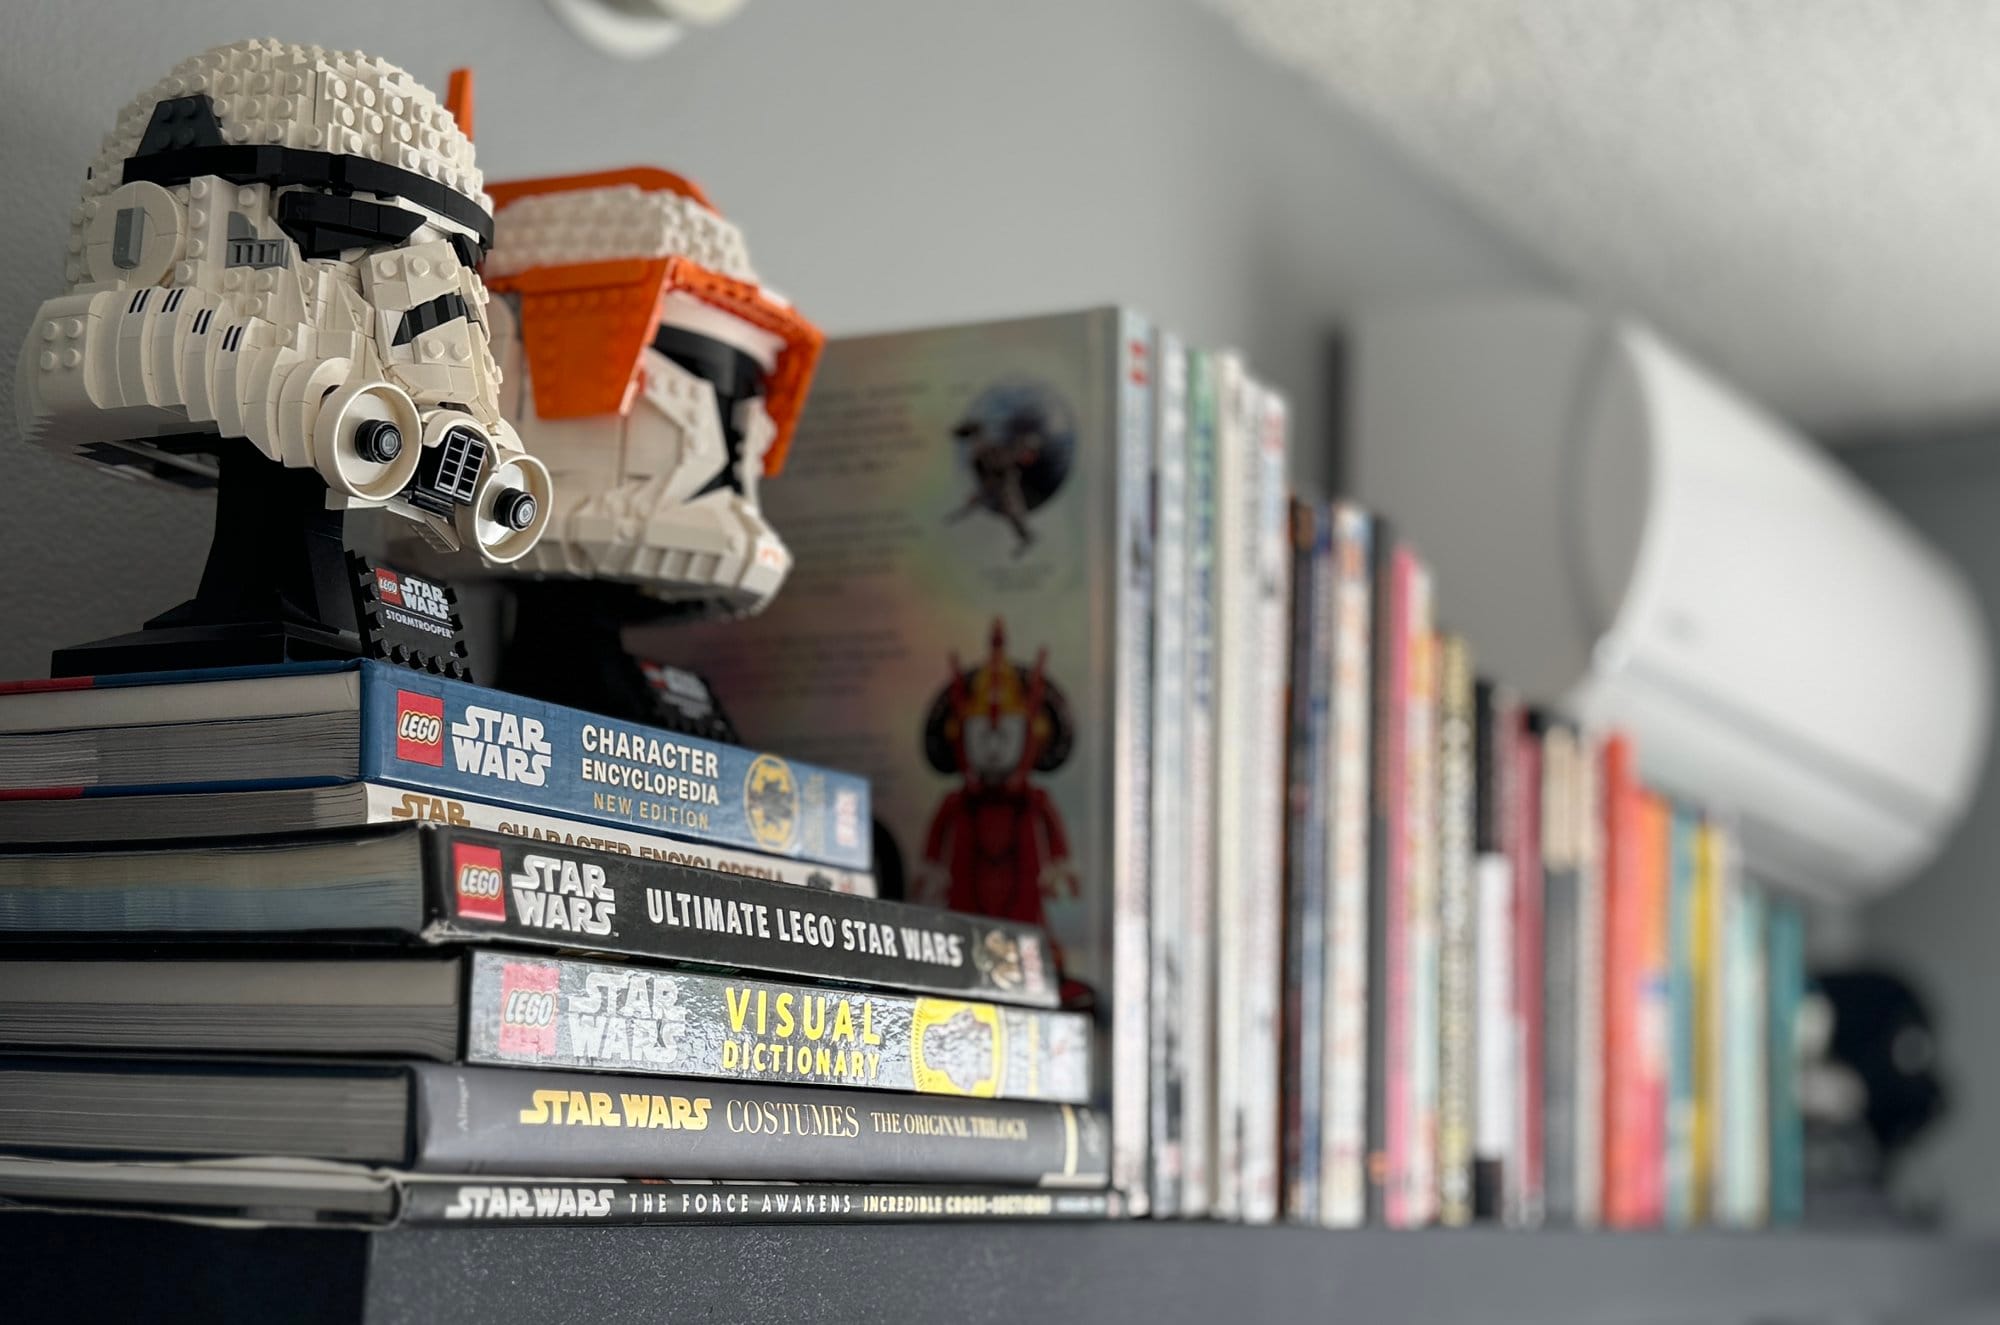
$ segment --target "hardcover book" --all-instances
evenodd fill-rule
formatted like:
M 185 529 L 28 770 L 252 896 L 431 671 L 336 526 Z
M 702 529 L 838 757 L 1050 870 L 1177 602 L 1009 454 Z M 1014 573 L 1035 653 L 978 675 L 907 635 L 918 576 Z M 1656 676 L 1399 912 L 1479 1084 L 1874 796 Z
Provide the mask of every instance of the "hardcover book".
M 12 1106 L 0 1123 L 0 1149 L 25 1154 L 117 1159 L 283 1156 L 459 1175 L 536 1173 L 556 1177 L 651 1177 L 848 1182 L 988 1183 L 1090 1189 L 1106 1184 L 1107 1154 L 1101 1118 L 1074 1105 L 424 1063 L 234 1064 L 211 1061 L 0 1059 L 0 1095 Z
M 1437 824 L 1438 878 L 1438 1047 L 1437 1176 L 1439 1222 L 1451 1227 L 1469 1223 L 1473 1215 L 1473 1161 L 1477 1111 L 1476 1010 L 1477 909 L 1475 888 L 1474 729 L 1474 684 L 1470 647 L 1462 636 L 1443 636 L 1439 646 L 1440 679 Z
M 1180 1214 L 1185 1173 L 1185 1086 L 1188 1046 L 1184 1041 L 1182 973 L 1187 960 L 1184 925 L 1189 869 L 1190 778 L 1168 774 L 1189 767 L 1189 730 L 1192 724 L 1189 672 L 1189 609 L 1188 354 L 1178 338 L 1162 331 L 1158 339 L 1153 498 L 1154 550 L 1152 757 L 1158 773 L 1150 778 L 1152 848 L 1150 1036 L 1151 1213 L 1157 1218 Z
M 1186 857 L 1181 943 L 1181 997 L 1178 1007 L 1182 1088 L 1180 1097 L 1183 1174 L 1180 1214 L 1198 1218 L 1209 1213 L 1215 1196 L 1216 1106 L 1215 967 L 1214 942 L 1217 898 L 1216 823 L 1216 757 L 1218 646 L 1215 596 L 1216 458 L 1219 426 L 1216 359 L 1212 354 L 1194 351 L 1188 361 L 1187 563 L 1188 727 L 1183 792 L 1187 805 Z M 1159 781 L 1173 780 L 1172 769 L 1163 769 Z
M 459 828 L 410 825 L 355 833 L 247 840 L 169 849 L 22 853 L 0 856 L 0 940 L 194 941 L 291 939 L 355 944 L 380 939 L 426 944 L 498 944 L 577 950 L 1046 1007 L 1059 997 L 1053 956 L 1042 932 L 1013 922 L 778 883 L 690 866 Z
M 911 898 L 1043 927 L 1054 937 L 1069 1002 L 1097 1009 L 1105 1064 L 1098 1082 L 1111 1111 L 1118 1184 L 1136 1213 L 1149 1203 L 1150 857 L 1151 488 L 1155 353 L 1147 320 L 1124 309 L 836 339 L 824 351 L 786 481 L 764 493 L 764 509 L 797 558 L 787 591 L 755 619 L 674 629 L 676 648 L 698 653 L 739 729 L 760 743 L 857 768 L 871 781 L 876 814 L 907 866 Z
M 1282 1102 L 1283 1111 L 1284 1213 L 1289 1220 L 1318 1222 L 1322 1199 L 1320 1190 L 1325 1077 L 1327 920 L 1331 799 L 1331 697 L 1333 635 L 1333 532 L 1329 509 L 1296 499 L 1290 506 L 1293 543 L 1290 719 L 1286 764 L 1287 808 L 1285 835 L 1285 997 Z
M 51 798 L 229 790 L 369 782 L 503 804 L 667 837 L 860 870 L 869 870 L 869 787 L 863 779 L 785 758 L 582 712 L 388 664 L 367 661 L 19 682 L 0 688 L 0 789 L 14 797 Z
M 1543 1170 L 1546 1219 L 1554 1224 L 1571 1225 L 1577 1222 L 1578 1114 L 1577 1063 L 1581 1053 L 1581 845 L 1575 787 L 1580 755 L 1575 728 L 1558 720 L 1544 720 L 1540 725 L 1543 756 L 1541 839 L 1543 898 L 1542 992 L 1543 1000 Z
M 175 1219 L 226 1220 L 251 1227 L 385 1227 L 624 1226 L 711 1224 L 1101 1220 L 1112 1214 L 1111 1194 L 1103 1191 L 942 1185 L 644 1179 L 640 1180 L 422 1175 L 351 1165 L 307 1165 L 291 1160 L 148 1162 L 0 1157 L 0 1208 L 92 1213 L 143 1214 Z
M 1481 681 L 1476 692 L 1476 817 L 1477 955 L 1475 1033 L 1478 1083 L 1474 1143 L 1473 1213 L 1478 1220 L 1503 1220 L 1509 1168 L 1516 1162 L 1517 1052 L 1513 1014 L 1513 868 L 1512 835 L 1517 825 L 1512 800 L 1517 793 L 1513 749 L 1520 722 L 1520 702 L 1504 687 Z
M 1323 1057 L 1321 1221 L 1331 1227 L 1360 1225 L 1366 1214 L 1369 1080 L 1368 1040 L 1373 982 L 1370 966 L 1370 844 L 1371 816 L 1373 551 L 1375 531 L 1370 515 L 1349 503 L 1335 502 L 1329 509 L 1333 535 L 1333 640 L 1329 792 L 1332 801 L 1327 812 L 1329 893 L 1323 939 L 1327 1044 Z
M 0 962 L 0 1043 L 16 1048 L 401 1056 L 492 1065 L 551 1067 L 1079 1103 L 1088 1099 L 1089 1023 L 1082 1015 L 927 996 L 792 984 L 758 978 L 478 950 L 450 959 L 14 960 Z
M 870 872 L 700 843 L 488 802 L 365 782 L 320 787 L 63 799 L 0 799 L 0 842 L 20 846 L 130 843 L 135 848 L 161 842 L 184 842 L 183 850 L 201 850 L 209 841 L 353 830 L 392 825 L 432 825 L 483 831 L 549 847 L 571 848 L 864 897 L 876 896 L 877 884 Z

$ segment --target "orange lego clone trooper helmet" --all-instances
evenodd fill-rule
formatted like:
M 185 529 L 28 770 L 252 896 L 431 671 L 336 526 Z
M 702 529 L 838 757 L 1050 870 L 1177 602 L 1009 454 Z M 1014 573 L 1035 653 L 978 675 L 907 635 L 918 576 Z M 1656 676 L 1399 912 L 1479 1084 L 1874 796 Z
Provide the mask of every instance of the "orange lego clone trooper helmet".
M 502 368 L 501 409 L 554 474 L 555 507 L 546 539 L 517 565 L 522 572 L 627 583 L 686 612 L 730 616 L 758 612 L 778 590 L 789 572 L 791 555 L 758 509 L 758 483 L 781 470 L 823 341 L 819 330 L 757 281 L 740 234 L 692 183 L 662 169 L 634 168 L 493 185 L 497 238 L 482 273 L 493 292 L 496 355 Z

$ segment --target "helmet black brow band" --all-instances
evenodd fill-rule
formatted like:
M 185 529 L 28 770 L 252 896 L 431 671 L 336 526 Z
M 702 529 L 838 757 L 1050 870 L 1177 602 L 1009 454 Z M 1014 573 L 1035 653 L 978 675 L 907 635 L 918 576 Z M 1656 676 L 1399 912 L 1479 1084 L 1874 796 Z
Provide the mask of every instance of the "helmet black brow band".
M 281 194 L 276 211 L 278 224 L 298 246 L 303 257 L 313 259 L 337 257 L 343 250 L 401 244 L 426 222 L 422 212 L 347 196 L 300 190 Z M 455 231 L 450 236 L 462 262 L 468 249 L 475 253 L 475 259 L 465 265 L 476 265 L 476 248 L 469 239 Z
M 405 199 L 464 226 L 476 233 L 482 248 L 490 248 L 494 229 L 491 214 L 462 193 L 424 175 L 356 156 L 280 146 L 251 144 L 180 147 L 129 157 L 123 162 L 122 181 L 177 185 L 204 176 L 215 176 L 237 184 L 302 185 L 336 192 L 369 194 Z

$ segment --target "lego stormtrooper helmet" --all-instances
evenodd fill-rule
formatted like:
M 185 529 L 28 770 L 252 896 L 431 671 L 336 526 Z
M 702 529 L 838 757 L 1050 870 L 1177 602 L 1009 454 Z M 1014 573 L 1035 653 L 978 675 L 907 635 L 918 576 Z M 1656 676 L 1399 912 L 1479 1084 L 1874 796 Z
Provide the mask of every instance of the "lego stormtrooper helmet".
M 469 116 L 470 82 L 455 74 L 450 108 L 398 67 L 364 55 L 271 41 L 245 41 L 192 57 L 127 106 L 90 169 L 70 229 L 66 294 L 43 304 L 20 359 L 18 404 L 23 434 L 37 443 L 140 476 L 202 486 L 214 478 L 219 439 L 247 439 L 264 458 L 323 478 L 332 508 L 384 508 L 413 522 L 442 551 L 470 545 L 492 564 L 519 560 L 537 544 L 551 513 L 551 480 L 501 414 L 478 263 L 492 236 L 491 208 L 461 116 Z
M 757 281 L 740 234 L 692 183 L 661 169 L 635 168 L 495 185 L 497 240 L 486 262 L 497 354 L 503 370 L 502 409 L 554 471 L 557 493 L 549 537 L 510 569 L 626 584 L 682 615 L 738 616 L 758 612 L 783 585 L 792 557 L 759 510 L 758 484 L 781 470 L 823 341 L 819 330 Z

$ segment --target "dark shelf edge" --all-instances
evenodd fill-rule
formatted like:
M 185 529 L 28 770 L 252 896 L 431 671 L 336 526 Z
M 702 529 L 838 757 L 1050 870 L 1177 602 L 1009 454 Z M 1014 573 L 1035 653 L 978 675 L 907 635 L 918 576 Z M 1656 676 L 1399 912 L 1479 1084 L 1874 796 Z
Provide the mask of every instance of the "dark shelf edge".
M 1833 1232 L 1653 1233 L 1255 1229 L 1210 1224 L 761 1226 L 652 1228 L 414 1229 L 378 1234 L 213 1229 L 145 1221 L 9 1213 L 0 1219 L 8 1267 L 0 1281 L 0 1316 L 14 1323 L 45 1319 L 366 1320 L 373 1322 L 646 1321 L 745 1319 L 998 1322 L 1139 1319 L 1157 1322 L 1314 1320 L 1343 1325 L 1420 1321 L 1555 1325 L 1567 1321 L 1912 1319 L 2000 1301 L 2000 1255 L 1988 1244 L 1913 1235 Z

